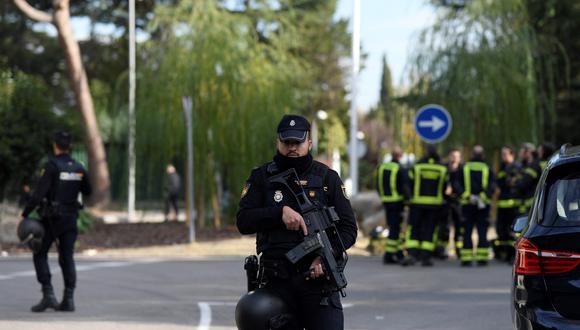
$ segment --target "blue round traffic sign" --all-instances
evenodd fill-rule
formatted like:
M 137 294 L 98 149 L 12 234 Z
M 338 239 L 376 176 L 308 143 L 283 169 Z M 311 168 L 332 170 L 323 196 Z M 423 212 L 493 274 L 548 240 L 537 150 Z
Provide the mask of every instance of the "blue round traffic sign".
M 448 111 L 440 105 L 431 104 L 423 106 L 417 113 L 415 117 L 415 130 L 421 139 L 429 143 L 436 143 L 445 139 L 451 131 L 452 125 L 452 119 Z

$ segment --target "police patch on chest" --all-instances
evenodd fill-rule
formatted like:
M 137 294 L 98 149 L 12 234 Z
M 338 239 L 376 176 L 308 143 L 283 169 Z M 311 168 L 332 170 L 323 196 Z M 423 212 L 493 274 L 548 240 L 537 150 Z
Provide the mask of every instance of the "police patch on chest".
M 83 176 L 83 173 L 65 172 L 60 172 L 59 179 L 63 181 L 81 181 Z
M 280 190 L 276 190 L 278 191 L 275 191 L 274 196 L 273 198 L 275 202 L 281 202 L 283 198 L 283 195 L 281 191 Z

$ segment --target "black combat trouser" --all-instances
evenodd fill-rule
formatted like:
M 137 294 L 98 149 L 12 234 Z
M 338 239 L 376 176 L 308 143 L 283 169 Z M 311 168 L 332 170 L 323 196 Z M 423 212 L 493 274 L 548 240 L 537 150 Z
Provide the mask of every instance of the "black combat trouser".
M 302 269 L 292 265 L 287 260 L 261 260 L 262 265 L 267 269 L 263 273 L 264 288 L 282 298 L 292 311 L 296 319 L 296 323 L 294 327 L 290 328 L 284 327 L 283 329 L 299 330 L 303 329 L 310 330 L 340 330 L 344 329 L 344 318 L 339 293 L 335 292 L 331 293 L 324 293 L 324 284 L 326 280 L 322 278 L 318 278 L 313 280 L 306 280 L 304 273 L 307 269 Z
M 490 243 L 487 238 L 487 232 L 489 225 L 489 205 L 482 209 L 478 209 L 476 205 L 464 205 L 462 209 L 464 233 L 464 240 L 460 258 L 461 261 L 488 261 Z M 473 251 L 472 232 L 475 226 L 477 230 L 478 236 L 478 243 L 475 255 Z
M 45 235 L 43 238 L 41 247 L 38 253 L 34 253 L 33 258 L 36 273 L 38 282 L 44 287 L 51 286 L 51 274 L 48 262 L 48 252 L 54 241 L 58 238 L 58 245 L 59 263 L 63 276 L 65 288 L 75 288 L 76 284 L 76 271 L 74 259 L 74 248 L 77 237 L 77 231 L 76 226 L 63 231 L 58 228 L 53 228 L 48 224 L 45 223 Z M 64 219 L 63 223 L 72 221 L 76 222 L 76 217 L 68 219 Z
M 404 206 L 402 202 L 395 203 L 384 203 L 384 207 L 386 215 L 386 220 L 389 230 L 388 237 L 386 241 L 385 252 L 390 255 L 394 255 L 400 252 L 401 248 L 401 243 L 400 236 L 401 228 L 403 217 L 403 212 Z

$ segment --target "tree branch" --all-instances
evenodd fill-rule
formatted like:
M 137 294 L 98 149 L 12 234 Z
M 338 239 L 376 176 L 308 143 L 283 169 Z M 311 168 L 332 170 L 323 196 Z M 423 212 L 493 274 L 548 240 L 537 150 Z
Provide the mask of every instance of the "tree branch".
M 37 9 L 33 7 L 25 0 L 13 0 L 14 4 L 28 17 L 39 22 L 53 23 L 53 16 L 43 11 Z

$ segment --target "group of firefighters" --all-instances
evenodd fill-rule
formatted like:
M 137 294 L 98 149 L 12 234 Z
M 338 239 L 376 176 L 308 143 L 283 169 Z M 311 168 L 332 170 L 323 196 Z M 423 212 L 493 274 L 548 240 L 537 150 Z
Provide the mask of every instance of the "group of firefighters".
M 501 148 L 501 162 L 496 172 L 486 161 L 484 149 L 480 144 L 473 147 L 468 161 L 463 162 L 460 149 L 451 149 L 448 153 L 446 164 L 442 162 L 433 144 L 426 147 L 424 157 L 410 167 L 401 165 L 402 152 L 399 147 L 391 151 L 392 160 L 379 165 L 376 175 L 378 192 L 385 209 L 388 235 L 384 240 L 383 263 L 410 266 L 419 262 L 422 266 L 433 266 L 433 258 L 447 258 L 447 247 L 451 238 L 462 266 L 486 266 L 490 257 L 490 249 L 494 250 L 494 258 L 511 263 L 514 257 L 514 235 L 511 230 L 511 224 L 516 217 L 527 213 L 532 205 L 535 188 L 541 173 L 555 149 L 550 143 L 545 143 L 536 148 L 532 143 L 523 143 L 516 158 L 515 148 L 506 145 Z M 491 242 L 487 238 L 492 200 L 495 201 L 497 238 Z M 474 227 L 477 232 L 477 245 L 471 240 Z M 380 235 L 371 235 L 371 245 L 375 244 Z M 408 205 L 408 218 L 404 226 L 404 210 Z M 450 238 L 451 226 L 454 234 Z

